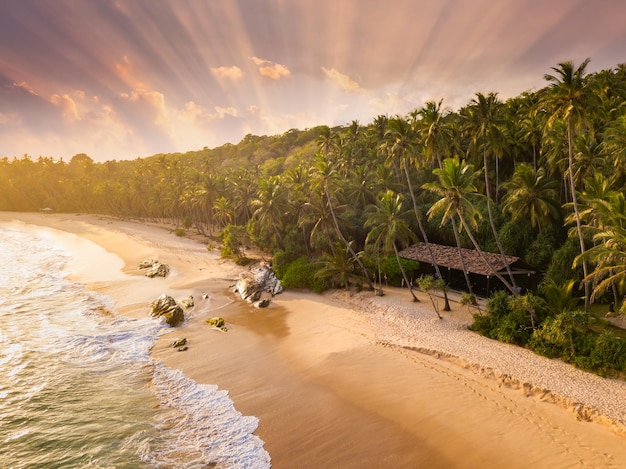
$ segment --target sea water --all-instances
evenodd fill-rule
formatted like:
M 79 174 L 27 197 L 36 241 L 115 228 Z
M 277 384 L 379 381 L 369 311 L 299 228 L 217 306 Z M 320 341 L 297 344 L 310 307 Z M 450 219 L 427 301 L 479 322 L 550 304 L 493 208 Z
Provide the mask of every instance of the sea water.
M 0 468 L 194 468 L 207 467 L 230 468 L 270 468 L 270 458 L 260 439 L 253 434 L 259 422 L 255 417 L 240 415 L 225 391 L 211 385 L 200 385 L 150 357 L 149 352 L 157 337 L 168 328 L 155 319 L 136 320 L 116 315 L 112 299 L 86 290 L 82 284 L 70 281 L 65 269 L 72 255 L 47 232 L 0 225 Z

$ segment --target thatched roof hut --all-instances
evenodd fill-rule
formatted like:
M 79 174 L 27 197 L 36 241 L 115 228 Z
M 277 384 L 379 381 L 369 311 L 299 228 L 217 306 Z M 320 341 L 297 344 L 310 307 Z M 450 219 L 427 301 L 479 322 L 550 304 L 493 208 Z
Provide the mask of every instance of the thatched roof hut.
M 463 271 L 461 260 L 461 255 L 468 274 L 472 274 L 472 280 L 481 289 L 489 293 L 491 287 L 498 286 L 500 282 L 495 277 L 491 268 L 503 276 L 507 277 L 507 263 L 518 284 L 531 289 L 536 284 L 535 280 L 538 270 L 522 261 L 519 257 L 511 256 L 504 256 L 504 258 L 499 254 L 482 252 L 488 263 L 484 261 L 476 250 L 461 248 L 460 253 L 458 247 L 441 245 L 430 243 L 430 249 L 440 270 L 446 269 L 448 274 L 441 272 L 445 280 L 454 287 L 455 282 L 460 288 L 463 281 L 460 276 Z M 422 265 L 433 266 L 433 261 L 426 242 L 408 247 L 400 252 L 400 256 L 404 258 L 418 261 Z M 496 285 L 490 284 L 493 278 Z M 420 269 L 424 272 L 428 269 Z

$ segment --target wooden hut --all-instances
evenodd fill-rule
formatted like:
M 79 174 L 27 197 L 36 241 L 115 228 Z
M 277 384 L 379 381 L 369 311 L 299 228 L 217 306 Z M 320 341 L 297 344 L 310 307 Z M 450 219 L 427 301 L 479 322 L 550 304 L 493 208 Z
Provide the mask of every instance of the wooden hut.
M 420 262 L 420 268 L 418 274 L 435 274 L 433 263 L 433 256 L 439 268 L 444 281 L 452 288 L 462 290 L 467 290 L 467 286 L 463 272 L 463 264 L 470 279 L 474 293 L 485 296 L 497 290 L 506 289 L 500 280 L 494 275 L 493 270 L 508 280 L 507 263 L 514 277 L 517 285 L 523 290 L 531 290 L 535 288 L 539 279 L 539 273 L 536 269 L 522 261 L 519 257 L 508 256 L 482 251 L 488 263 L 484 261 L 476 250 L 435 244 L 420 243 L 409 247 L 400 252 L 401 257 Z

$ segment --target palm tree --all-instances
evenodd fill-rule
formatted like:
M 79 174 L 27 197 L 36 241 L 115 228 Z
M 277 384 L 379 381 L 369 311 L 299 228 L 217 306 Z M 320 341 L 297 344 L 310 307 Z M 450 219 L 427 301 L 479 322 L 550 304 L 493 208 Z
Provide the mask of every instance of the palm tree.
M 594 246 L 579 255 L 574 263 L 579 264 L 587 259 L 596 266 L 584 280 L 588 283 L 593 283 L 592 299 L 597 296 L 602 294 L 610 287 L 615 287 L 617 297 L 617 289 L 623 293 L 626 286 L 626 199 L 623 193 L 616 192 L 603 199 L 595 199 L 590 202 L 594 210 L 595 221 L 587 227 L 595 233 L 593 236 Z
M 258 220 L 262 227 L 271 229 L 277 237 L 278 242 L 281 247 L 283 246 L 283 238 L 281 232 L 282 225 L 287 211 L 287 196 L 283 187 L 276 176 L 272 176 L 260 181 L 257 197 L 251 201 L 251 205 L 254 211 L 252 216 Z
M 414 301 L 419 301 L 413 292 L 413 285 L 409 280 L 402 264 L 399 254 L 397 244 L 406 245 L 410 241 L 416 241 L 416 236 L 410 229 L 406 217 L 409 211 L 404 211 L 403 200 L 401 194 L 395 194 L 393 191 L 389 190 L 383 193 L 375 206 L 370 206 L 370 214 L 366 221 L 364 226 L 371 229 L 366 238 L 366 243 L 373 243 L 376 247 L 380 248 L 386 253 L 393 251 L 404 280 L 408 287 Z
M 455 158 L 446 158 L 443 162 L 443 167 L 433 170 L 433 174 L 437 176 L 438 181 L 424 184 L 424 188 L 437 194 L 442 197 L 430 207 L 428 212 L 429 218 L 441 213 L 443 214 L 442 223 L 456 215 L 457 216 L 480 257 L 492 274 L 502 282 L 508 290 L 517 296 L 518 292 L 504 277 L 494 269 L 484 254 L 473 235 L 470 225 L 475 228 L 477 225 L 476 218 L 479 214 L 469 199 L 472 195 L 476 196 L 477 190 L 474 181 L 479 175 L 480 171 L 474 171 L 473 165 Z
M 388 121 L 388 128 L 385 134 L 386 142 L 385 144 L 391 158 L 399 160 L 399 163 L 403 170 L 407 187 L 411 197 L 413 205 L 413 210 L 423 242 L 425 243 L 428 251 L 438 279 L 443 280 L 440 269 L 433 252 L 426 233 L 419 210 L 410 172 L 410 164 L 415 165 L 414 156 L 417 152 L 413 134 L 413 128 L 403 119 L 398 117 Z M 450 311 L 450 307 L 446 289 L 444 289 L 445 311 Z M 433 148 L 435 148 L 437 142 L 433 142 Z
M 508 191 L 504 198 L 504 210 L 510 213 L 514 222 L 522 220 L 529 220 L 532 227 L 537 227 L 541 234 L 542 228 L 559 219 L 559 205 L 556 201 L 557 193 L 557 185 L 555 181 L 545 177 L 545 171 L 541 167 L 537 172 L 528 164 L 520 163 L 516 168 L 512 178 L 502 186 Z
M 316 160 L 316 165 L 314 169 L 314 186 L 319 189 L 326 202 L 327 207 L 331 215 L 336 234 L 346 247 L 361 269 L 361 270 L 370 290 L 375 290 L 370 278 L 367 270 L 360 258 L 352 248 L 352 244 L 347 240 L 340 227 L 334 210 L 330 187 L 331 182 L 337 177 L 337 173 L 334 167 L 325 156 L 318 152 Z
M 495 242 L 506 266 L 507 272 L 513 286 L 516 287 L 515 280 L 508 263 L 496 228 L 493 215 L 491 191 L 489 176 L 488 153 L 488 147 L 492 153 L 494 153 L 496 165 L 496 178 L 495 199 L 497 204 L 499 187 L 498 186 L 498 163 L 504 140 L 504 136 L 500 126 L 501 123 L 497 115 L 498 108 L 501 104 L 495 93 L 490 93 L 486 96 L 481 93 L 477 93 L 468 109 L 470 118 L 476 130 L 472 137 L 472 143 L 474 148 L 482 147 L 485 188 L 489 221 Z
M 571 61 L 559 63 L 558 67 L 551 67 L 555 74 L 548 74 L 544 75 L 545 80 L 551 83 L 546 104 L 553 111 L 548 124 L 559 118 L 564 120 L 566 124 L 566 132 L 568 155 L 568 169 L 573 210 L 575 215 L 577 232 L 579 240 L 582 259 L 584 277 L 583 281 L 585 294 L 585 311 L 589 310 L 590 294 L 589 284 L 587 280 L 588 274 L 587 260 L 585 256 L 585 243 L 576 193 L 576 187 L 574 173 L 574 131 L 582 125 L 584 106 L 587 99 L 586 92 L 587 81 L 585 79 L 586 68 L 590 61 L 589 57 L 581 63 L 576 69 Z

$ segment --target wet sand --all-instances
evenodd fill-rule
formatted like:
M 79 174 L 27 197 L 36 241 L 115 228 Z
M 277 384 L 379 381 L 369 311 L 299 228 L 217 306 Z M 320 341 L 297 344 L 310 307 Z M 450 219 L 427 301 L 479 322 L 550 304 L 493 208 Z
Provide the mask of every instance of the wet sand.
M 119 257 L 119 264 L 102 265 L 94 258 L 94 269 L 76 273 L 77 279 L 116 299 L 118 312 L 132 316 L 148 315 L 150 303 L 164 292 L 179 300 L 192 293 L 196 301 L 186 325 L 161 338 L 153 349 L 153 356 L 201 383 L 211 383 L 227 390 L 237 409 L 245 415 L 255 415 L 261 420 L 256 434 L 264 441 L 274 468 L 479 467 L 625 467 L 626 439 L 621 431 L 626 420 L 626 383 L 601 378 L 517 348 L 491 341 L 465 330 L 470 314 L 457 303 L 438 321 L 426 296 L 420 294 L 421 303 L 412 303 L 406 290 L 388 289 L 382 299 L 365 292 L 351 297 L 341 292 L 322 295 L 292 290 L 277 296 L 268 309 L 257 310 L 234 297 L 229 287 L 242 269 L 218 258 L 218 252 L 208 252 L 203 244 L 175 236 L 165 228 L 83 215 L 0 213 L 0 221 L 18 219 L 27 223 L 62 230 L 90 240 Z M 169 263 L 173 271 L 167 279 L 147 279 L 135 266 L 147 257 Z M 219 315 L 226 319 L 228 332 L 216 331 L 205 324 L 205 319 Z M 190 348 L 179 353 L 169 346 L 174 337 L 187 337 Z M 610 394 L 607 404 L 593 393 Z M 80 256 L 79 239 L 71 248 Z M 528 375 L 526 368 L 540 372 Z

